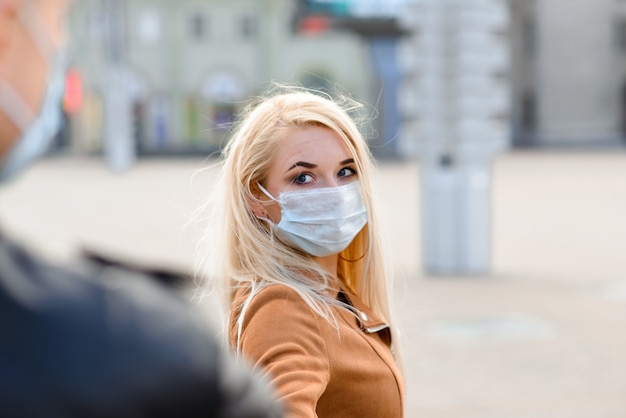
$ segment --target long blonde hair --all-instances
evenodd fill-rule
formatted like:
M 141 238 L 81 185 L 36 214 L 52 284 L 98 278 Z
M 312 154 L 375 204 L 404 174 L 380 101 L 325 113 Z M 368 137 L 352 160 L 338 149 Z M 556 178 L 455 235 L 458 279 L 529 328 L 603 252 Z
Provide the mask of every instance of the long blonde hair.
M 273 161 L 273 157 L 281 139 L 294 129 L 311 126 L 322 126 L 330 129 L 344 141 L 355 162 L 368 215 L 367 224 L 348 247 L 339 254 L 337 276 L 377 314 L 389 323 L 390 319 L 387 287 L 390 279 L 383 254 L 376 210 L 374 206 L 371 185 L 374 162 L 364 139 L 351 115 L 362 109 L 361 105 L 345 97 L 332 99 L 300 88 L 281 89 L 268 95 L 258 104 L 251 104 L 244 112 L 224 152 L 222 177 L 214 198 L 215 208 L 220 210 L 211 216 L 212 228 L 206 233 L 214 238 L 210 250 L 213 256 L 207 259 L 206 268 L 210 267 L 209 279 L 222 281 L 223 300 L 228 310 L 237 308 L 240 325 L 248 303 L 261 288 L 274 284 L 282 284 L 296 291 L 314 311 L 330 321 L 335 321 L 329 306 L 337 302 L 329 297 L 327 291 L 331 277 L 309 256 L 293 249 L 275 238 L 271 230 L 254 215 L 250 204 L 255 198 L 251 188 L 258 183 L 263 183 Z M 250 296 L 244 306 L 231 307 L 234 290 L 242 286 L 251 288 Z

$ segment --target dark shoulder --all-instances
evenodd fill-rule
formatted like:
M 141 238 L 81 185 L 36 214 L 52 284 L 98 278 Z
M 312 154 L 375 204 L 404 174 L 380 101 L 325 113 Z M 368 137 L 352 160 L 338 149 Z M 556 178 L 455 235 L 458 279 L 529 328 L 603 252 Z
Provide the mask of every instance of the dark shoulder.
M 41 316 L 48 326 L 85 327 L 85 332 L 100 333 L 100 339 L 109 338 L 120 343 L 132 340 L 133 335 L 144 334 L 144 338 L 157 338 L 160 334 L 139 330 L 144 325 L 159 325 L 163 333 L 167 333 L 170 327 L 184 330 L 195 327 L 204 328 L 196 313 L 177 291 L 163 285 L 160 278 L 118 265 L 85 265 L 71 268 L 54 264 L 40 258 L 20 246 L 0 240 L 0 291 L 10 303 L 3 304 L 3 309 L 10 309 L 16 318 L 31 319 Z
M 57 266 L 40 259 L 21 247 L 0 238 L 0 325 L 2 346 L 11 348 L 0 352 L 0 363 L 12 366 L 2 374 L 11 378 L 0 379 L 0 390 L 9 404 L 0 404 L 0 409 L 11 408 L 22 411 L 26 408 L 57 408 L 59 399 L 80 399 L 82 405 L 100 409 L 99 414 L 112 416 L 126 408 L 137 408 L 149 411 L 154 409 L 181 408 L 181 404 L 174 405 L 173 399 L 189 399 L 189 406 L 215 384 L 218 348 L 200 315 L 177 296 L 146 276 L 117 267 L 108 268 L 93 274 L 88 270 L 78 270 Z M 85 416 L 98 409 L 84 410 Z

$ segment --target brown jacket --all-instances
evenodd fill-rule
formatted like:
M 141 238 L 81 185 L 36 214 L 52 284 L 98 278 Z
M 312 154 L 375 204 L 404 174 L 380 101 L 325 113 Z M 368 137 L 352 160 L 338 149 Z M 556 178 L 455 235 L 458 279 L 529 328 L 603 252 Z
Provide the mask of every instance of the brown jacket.
M 253 298 L 245 313 L 239 347 L 243 356 L 265 371 L 274 385 L 278 397 L 284 404 L 288 417 L 321 417 L 395 418 L 403 416 L 403 379 L 395 363 L 390 347 L 391 338 L 388 326 L 382 321 L 355 295 L 344 288 L 336 295 L 358 310 L 358 316 L 341 307 L 332 307 L 337 321 L 337 328 L 315 313 L 296 292 L 283 285 L 273 285 L 264 289 Z M 233 313 L 231 320 L 229 339 L 232 346 L 236 349 L 238 332 Z M 241 289 L 236 292 L 233 307 L 240 306 L 249 294 L 249 290 Z

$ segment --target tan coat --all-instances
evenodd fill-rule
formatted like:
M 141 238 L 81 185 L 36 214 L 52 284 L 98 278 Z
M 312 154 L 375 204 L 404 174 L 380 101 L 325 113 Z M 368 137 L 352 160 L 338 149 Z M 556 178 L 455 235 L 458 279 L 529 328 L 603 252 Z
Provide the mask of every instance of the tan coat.
M 313 312 L 297 293 L 286 286 L 273 285 L 264 289 L 254 297 L 245 313 L 240 342 L 240 348 L 243 356 L 265 371 L 274 385 L 278 398 L 284 403 L 287 417 L 348 417 L 369 418 L 402 417 L 404 386 L 402 377 L 395 363 L 390 347 L 390 334 L 388 326 L 377 318 L 371 310 L 352 293 L 343 288 L 342 292 L 349 303 L 359 311 L 358 318 L 346 309 L 339 307 L 332 307 L 337 320 L 338 329 Z M 237 344 L 237 328 L 232 315 L 229 339 L 234 348 Z M 233 307 L 240 306 L 250 291 L 241 289 L 236 293 Z

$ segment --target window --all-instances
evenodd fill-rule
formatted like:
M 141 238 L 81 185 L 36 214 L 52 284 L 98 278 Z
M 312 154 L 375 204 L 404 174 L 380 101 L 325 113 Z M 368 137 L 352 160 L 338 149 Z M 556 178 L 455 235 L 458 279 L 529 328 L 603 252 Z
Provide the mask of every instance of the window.
M 244 39 L 253 39 L 257 36 L 258 32 L 258 22 L 256 18 L 250 15 L 244 15 L 240 17 L 240 22 L 239 24 L 241 37 Z
M 138 16 L 137 24 L 136 28 L 138 37 L 144 44 L 157 44 L 161 37 L 161 18 L 157 10 L 153 9 L 148 9 L 140 12 Z
M 536 30 L 537 30 L 535 22 L 530 18 L 526 18 L 522 25 L 522 34 L 523 50 L 527 58 L 534 58 L 536 51 Z
M 616 21 L 614 27 L 615 35 L 615 42 L 617 50 L 623 53 L 626 53 L 626 21 L 621 19 Z
M 207 18 L 203 13 L 199 12 L 195 12 L 190 18 L 189 27 L 191 38 L 198 41 L 204 39 L 207 35 L 208 28 L 207 27 Z
M 521 106 L 521 121 L 522 127 L 525 131 L 530 132 L 534 132 L 536 129 L 536 102 L 535 95 L 531 92 L 525 92 L 522 97 Z

